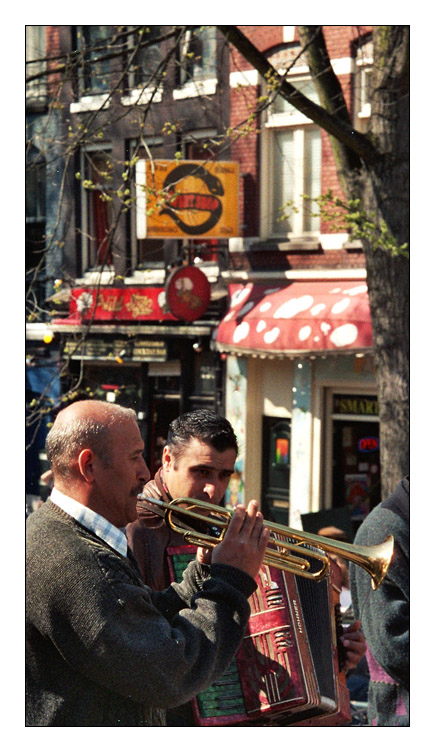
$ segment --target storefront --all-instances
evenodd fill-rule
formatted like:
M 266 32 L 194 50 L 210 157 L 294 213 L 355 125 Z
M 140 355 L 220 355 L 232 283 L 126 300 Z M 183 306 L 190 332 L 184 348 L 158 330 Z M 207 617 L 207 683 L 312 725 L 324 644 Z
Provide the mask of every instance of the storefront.
M 334 391 L 328 390 L 327 398 L 329 427 L 332 420 L 332 503 L 336 507 L 346 506 L 350 508 L 352 522 L 358 523 L 367 515 L 369 511 L 381 501 L 380 492 L 379 425 L 377 396 L 373 394 L 338 393 Z M 328 442 L 328 453 L 331 453 L 330 442 Z
M 371 327 L 366 285 L 359 282 L 335 281 L 320 283 L 299 283 L 275 288 L 255 285 L 233 286 L 230 306 L 216 333 L 214 346 L 224 359 L 226 366 L 226 414 L 235 426 L 241 448 L 237 469 L 237 478 L 228 497 L 228 504 L 260 497 L 266 518 L 294 527 L 301 527 L 301 516 L 309 513 L 348 507 L 352 520 L 357 524 L 380 499 L 379 434 L 375 376 L 373 363 Z
M 132 408 L 137 412 L 140 428 L 145 444 L 145 458 L 152 474 L 159 466 L 169 423 L 181 413 L 203 406 L 222 412 L 222 369 L 219 354 L 210 351 L 209 341 L 216 322 L 204 316 L 199 320 L 180 322 L 164 305 L 166 293 L 164 288 L 143 287 L 139 288 L 103 288 L 97 292 L 91 288 L 73 290 L 69 319 L 56 319 L 51 328 L 61 337 L 62 393 L 71 395 L 72 399 L 89 398 L 102 399 Z

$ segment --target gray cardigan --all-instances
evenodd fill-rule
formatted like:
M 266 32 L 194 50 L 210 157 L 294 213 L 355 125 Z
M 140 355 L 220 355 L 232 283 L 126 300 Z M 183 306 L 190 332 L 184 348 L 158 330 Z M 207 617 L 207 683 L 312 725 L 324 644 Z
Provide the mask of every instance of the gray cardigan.
M 248 598 L 256 588 L 254 580 L 242 571 L 226 565 L 203 566 L 194 561 L 187 569 L 182 583 L 173 585 L 161 593 L 151 591 L 142 581 L 134 560 L 120 555 L 49 500 L 26 520 L 26 725 L 32 726 L 165 726 L 163 709 L 180 705 L 214 682 L 227 668 L 243 637 L 249 616 Z

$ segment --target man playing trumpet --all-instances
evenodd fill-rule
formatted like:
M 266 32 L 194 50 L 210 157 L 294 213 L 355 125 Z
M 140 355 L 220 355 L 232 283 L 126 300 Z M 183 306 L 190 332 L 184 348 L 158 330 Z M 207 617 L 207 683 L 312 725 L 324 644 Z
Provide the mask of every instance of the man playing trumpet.
M 182 583 L 170 585 L 164 592 L 154 592 L 144 584 L 129 551 L 123 529 L 136 519 L 137 497 L 151 476 L 143 457 L 144 446 L 134 411 L 98 400 L 74 402 L 59 413 L 47 437 L 47 453 L 55 483 L 49 499 L 26 521 L 26 726 L 165 726 L 164 709 L 182 704 L 213 683 L 225 671 L 243 638 L 250 612 L 248 598 L 256 589 L 255 578 L 261 565 L 269 535 L 255 503 L 237 508 L 224 540 L 213 551 L 210 567 L 194 560 L 185 571 Z

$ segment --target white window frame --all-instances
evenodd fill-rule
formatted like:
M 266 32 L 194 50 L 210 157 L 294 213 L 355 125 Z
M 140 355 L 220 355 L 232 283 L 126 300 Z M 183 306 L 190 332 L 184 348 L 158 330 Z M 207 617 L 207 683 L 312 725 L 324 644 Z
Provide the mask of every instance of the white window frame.
M 202 96 L 209 96 L 216 93 L 218 80 L 216 75 L 208 75 L 199 73 L 188 79 L 183 81 L 173 92 L 173 100 L 179 100 Z M 192 35 L 192 30 L 187 30 L 184 38 L 182 42 L 182 53 L 183 59 Z M 214 33 L 214 56 L 215 54 L 214 70 L 217 71 L 216 49 L 217 45 L 216 34 L 212 26 L 208 31 L 209 35 Z M 182 78 L 185 78 L 185 67 L 182 60 L 181 65 Z
M 368 40 L 358 48 L 356 57 L 354 60 L 354 118 L 355 127 L 364 132 L 367 128 L 368 120 L 371 114 L 371 104 L 369 100 L 368 75 L 371 72 L 373 64 L 373 44 L 372 40 Z
M 319 128 L 310 119 L 297 110 L 279 113 L 273 112 L 269 108 L 265 111 L 262 131 L 261 170 L 261 200 L 260 233 L 262 238 L 285 237 L 291 238 L 300 237 L 307 239 L 313 238 L 317 239 L 320 235 L 320 228 L 313 230 L 303 230 L 304 218 L 302 193 L 304 193 L 304 141 L 308 128 Z M 267 178 L 273 168 L 273 135 L 279 130 L 293 131 L 294 137 L 294 150 L 297 155 L 302 154 L 302 159 L 296 157 L 295 164 L 299 168 L 295 176 L 294 187 L 294 203 L 297 210 L 292 216 L 293 231 L 289 232 L 274 233 L 272 214 L 274 209 L 273 204 L 273 193 L 269 188 L 269 182 Z M 295 85 L 306 81 L 310 78 L 305 74 L 291 79 Z M 322 163 L 322 158 L 320 154 L 320 171 Z
M 78 101 L 70 103 L 70 112 L 74 114 L 91 111 L 97 111 L 101 109 L 108 109 L 111 99 L 110 94 L 110 85 L 109 87 L 109 91 L 89 94 L 83 94 L 82 88 L 83 86 L 83 79 L 81 78 L 79 82 L 79 94 Z M 77 26 L 77 33 L 83 37 L 83 25 Z M 79 76 L 83 76 L 82 71 Z M 82 45 L 81 41 L 78 46 Z
M 129 86 L 129 92 L 121 97 L 121 102 L 124 106 L 141 105 L 147 104 L 152 100 L 154 102 L 161 102 L 163 93 L 163 87 L 161 84 L 151 85 L 145 85 L 147 82 L 140 83 L 136 82 L 134 73 L 130 71 L 128 84 Z M 133 49 L 135 43 L 133 31 L 129 37 L 129 49 Z

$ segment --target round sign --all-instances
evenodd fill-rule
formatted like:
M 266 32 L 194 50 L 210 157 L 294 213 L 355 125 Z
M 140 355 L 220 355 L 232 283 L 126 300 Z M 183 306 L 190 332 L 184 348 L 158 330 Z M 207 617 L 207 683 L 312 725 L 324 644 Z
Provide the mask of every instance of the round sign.
M 185 266 L 177 269 L 171 273 L 166 282 L 166 304 L 173 315 L 182 320 L 187 321 L 192 321 L 201 317 L 206 311 L 210 302 L 211 292 L 210 284 L 207 277 L 198 267 L 190 266 Z

